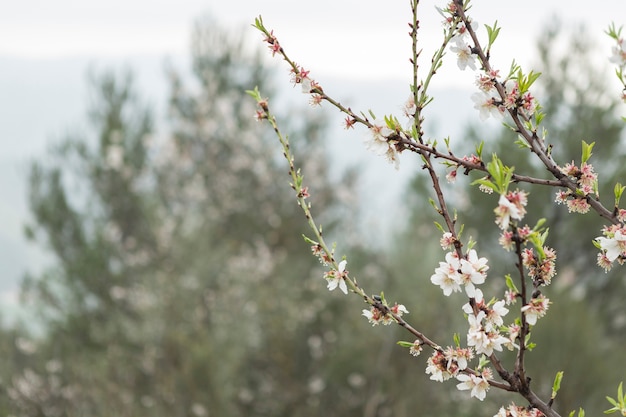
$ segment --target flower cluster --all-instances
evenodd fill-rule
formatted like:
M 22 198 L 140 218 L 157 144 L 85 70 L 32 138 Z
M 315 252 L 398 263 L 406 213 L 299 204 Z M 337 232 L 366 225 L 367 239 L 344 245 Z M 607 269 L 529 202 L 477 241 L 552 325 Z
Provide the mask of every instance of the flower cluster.
M 396 169 L 399 169 L 399 155 L 401 147 L 398 140 L 389 138 L 395 133 L 392 129 L 388 128 L 384 122 L 374 121 L 369 129 L 372 136 L 366 142 L 366 148 L 372 151 L 376 154 L 382 156 L 384 155 L 388 161 L 394 165 Z
M 370 323 L 374 326 L 379 324 L 388 325 L 395 322 L 394 315 L 400 317 L 404 314 L 408 314 L 409 312 L 404 305 L 395 303 L 394 306 L 390 307 L 382 306 L 382 308 L 376 306 L 372 306 L 369 310 L 364 309 L 362 315 L 366 317 Z
M 537 110 L 538 104 L 533 95 L 529 92 L 521 93 L 518 82 L 513 79 L 508 79 L 502 84 L 505 91 L 504 99 L 501 98 L 496 86 L 497 83 L 500 83 L 498 70 L 490 70 L 490 71 L 477 77 L 476 83 L 480 91 L 473 94 L 471 97 L 474 103 L 474 108 L 478 110 L 480 119 L 484 121 L 490 116 L 496 119 L 502 119 L 507 110 L 515 110 L 529 119 Z
M 513 249 L 515 243 L 515 239 L 520 242 L 526 242 L 532 231 L 528 225 L 521 227 L 517 227 L 515 231 L 509 230 L 503 230 L 498 241 L 501 246 L 507 251 L 509 251 Z
M 603 236 L 595 238 L 596 246 L 598 246 L 601 251 L 598 255 L 597 264 L 604 268 L 605 272 L 608 272 L 612 267 L 614 261 L 617 260 L 620 265 L 622 265 L 626 258 L 626 228 L 621 225 L 612 225 L 603 227 Z
M 516 190 L 500 196 L 498 203 L 498 206 L 494 211 L 496 215 L 496 224 L 503 230 L 508 229 L 511 219 L 516 220 L 522 220 L 526 212 L 525 206 L 527 205 L 527 193 L 520 190 Z
M 499 331 L 503 324 L 503 318 L 509 311 L 505 306 L 505 301 L 501 300 L 487 304 L 486 305 L 480 292 L 480 298 L 475 301 L 475 309 L 469 302 L 463 306 L 463 310 L 468 316 L 469 328 L 467 336 L 468 346 L 474 347 L 476 353 L 483 354 L 490 356 L 494 350 L 502 351 L 502 346 L 509 344 L 509 339 L 501 335 Z
M 431 277 L 431 282 L 439 286 L 447 297 L 453 292 L 460 292 L 463 285 L 467 295 L 472 298 L 477 298 L 483 294 L 476 290 L 475 285 L 483 284 L 487 276 L 486 272 L 489 268 L 486 257 L 479 258 L 475 250 L 471 249 L 464 258 L 459 258 L 458 252 L 448 252 L 445 257 L 445 262 L 440 262 L 440 266 L 435 269 L 435 273 Z
M 292 67 L 291 72 L 291 81 L 295 86 L 300 85 L 303 94 L 311 94 L 310 105 L 315 106 L 321 105 L 323 99 L 323 95 L 319 94 L 322 90 L 321 86 L 314 80 L 309 77 L 310 71 L 304 69 L 302 66 L 297 69 Z
M 570 213 L 574 212 L 584 214 L 588 212 L 591 206 L 588 201 L 589 195 L 593 193 L 597 194 L 597 187 L 598 185 L 597 176 L 592 165 L 583 162 L 580 167 L 576 166 L 573 161 L 560 169 L 562 173 L 566 175 L 576 182 L 578 188 L 575 192 L 571 190 L 561 190 L 557 192 L 555 200 L 558 204 L 566 204 Z
M 524 407 L 511 404 L 507 408 L 501 407 L 497 414 L 493 417 L 543 417 L 546 415 L 539 410 L 533 407 Z
M 460 374 L 456 376 L 456 380 L 462 381 L 457 385 L 457 389 L 462 390 L 470 390 L 470 396 L 477 398 L 482 401 L 483 401 L 489 388 L 489 384 L 488 380 L 493 377 L 491 369 L 485 367 L 479 375 L 473 374 Z
M 556 257 L 556 253 L 554 249 L 544 246 L 542 249 L 542 254 L 538 256 L 535 253 L 533 249 L 527 248 L 522 251 L 522 264 L 528 269 L 530 278 L 531 277 L 536 285 L 549 285 L 556 272 L 555 263 Z
M 470 39 L 468 28 L 466 26 L 464 22 L 458 22 L 455 33 L 451 40 L 450 50 L 457 55 L 457 64 L 460 70 L 464 70 L 468 67 L 475 71 L 477 68 L 477 61 L 473 50 L 469 43 Z M 470 28 L 474 31 L 478 28 L 478 23 L 474 21 L 470 21 Z
M 273 33 L 273 30 L 269 32 L 264 39 L 264 41 L 268 43 L 268 47 L 272 53 L 272 57 L 273 56 L 278 52 L 278 53 L 282 52 L 282 48 L 279 43 L 276 37 Z
M 455 183 L 457 176 L 457 170 L 463 165 L 460 163 L 454 163 L 456 164 L 448 163 L 452 168 L 450 172 L 446 176 L 446 180 L 450 183 Z M 476 165 L 482 165 L 482 161 L 475 153 L 470 155 L 465 155 L 460 159 L 466 163 Z M 467 169 L 469 170 L 469 166 Z
M 427 362 L 426 373 L 430 375 L 430 379 L 435 381 L 442 382 L 458 375 L 460 371 L 467 369 L 468 361 L 472 359 L 474 355 L 473 351 L 468 348 L 456 348 L 448 347 L 444 350 L 435 350 L 432 355 L 428 358 Z
M 314 243 L 311 247 L 312 254 L 318 258 L 322 264 L 326 266 L 330 264 L 332 261 L 332 256 L 327 253 L 319 243 L 314 242 Z

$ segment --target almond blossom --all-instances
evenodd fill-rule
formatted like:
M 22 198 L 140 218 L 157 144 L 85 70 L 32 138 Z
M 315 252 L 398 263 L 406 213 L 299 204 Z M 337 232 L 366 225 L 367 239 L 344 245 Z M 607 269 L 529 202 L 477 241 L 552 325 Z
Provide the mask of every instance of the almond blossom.
M 418 339 L 417 339 L 410 348 L 409 351 L 409 353 L 413 356 L 419 356 L 423 349 L 422 347 L 423 343 Z
M 524 191 L 516 190 L 516 191 L 507 193 L 506 195 L 502 194 L 499 199 L 498 206 L 494 211 L 496 215 L 496 224 L 503 230 L 507 230 L 511 219 L 517 220 L 521 220 L 526 213 L 525 207 L 527 203 L 527 195 Z
M 531 325 L 535 325 L 538 318 L 542 317 L 546 314 L 550 302 L 549 299 L 542 295 L 537 296 L 539 297 L 532 298 L 528 304 L 521 308 L 521 312 L 525 315 L 527 323 Z
M 455 348 L 448 346 L 443 353 L 448 362 L 447 363 L 447 369 L 452 369 L 465 370 L 468 365 L 468 361 L 472 359 L 474 355 L 472 348 L 463 348 L 459 347 Z
M 487 120 L 491 116 L 497 119 L 502 119 L 504 113 L 504 109 L 498 103 L 497 99 L 491 93 L 487 93 L 480 91 L 482 92 L 476 92 L 472 94 L 471 98 L 474 103 L 474 108 L 479 110 L 479 118 L 483 121 Z
M 467 336 L 467 342 L 468 346 L 473 346 L 477 354 L 484 354 L 490 357 L 494 350 L 502 351 L 502 345 L 507 344 L 509 340 L 503 336 L 498 332 L 494 330 L 489 331 L 484 328 L 482 322 L 486 317 L 485 311 L 480 311 L 477 315 L 473 314 L 468 314 L 468 320 L 470 327 Z
M 486 318 L 486 322 L 489 327 L 493 328 L 497 328 L 503 325 L 503 318 L 509 311 L 505 306 L 505 300 L 499 300 L 492 305 L 488 310 Z
M 375 306 L 371 306 L 370 310 L 362 309 L 362 315 L 366 317 L 370 323 L 374 326 L 379 324 L 388 325 L 395 322 L 394 316 L 389 313 L 390 312 L 394 314 L 400 318 L 403 314 L 408 314 L 409 312 L 404 305 L 395 303 L 394 306 L 388 308 L 389 312 L 384 312 L 379 308 Z
M 448 252 L 445 257 L 446 262 L 440 262 L 440 266 L 435 270 L 435 274 L 432 275 L 430 279 L 433 284 L 440 286 L 443 291 L 445 296 L 449 296 L 453 292 L 461 292 L 461 278 L 459 272 L 460 266 L 460 262 L 455 252 Z
M 475 71 L 477 69 L 476 62 L 476 57 L 472 52 L 471 47 L 467 44 L 459 37 L 452 45 L 451 43 L 450 49 L 453 53 L 457 54 L 457 64 L 460 70 L 464 70 L 468 67 Z
M 543 417 L 546 415 L 539 410 L 533 407 L 534 408 L 519 406 L 512 404 L 506 408 L 505 407 L 501 407 L 497 414 L 493 417 Z
M 442 382 L 447 380 L 454 376 L 458 373 L 458 368 L 455 363 L 449 363 L 447 359 L 443 353 L 437 350 L 427 359 L 427 366 L 425 372 L 430 375 L 430 379 L 435 381 Z
M 447 232 L 446 233 L 445 232 L 440 240 L 440 244 L 442 248 L 444 250 L 452 248 L 453 245 L 456 240 L 452 234 L 453 233 Z
M 399 154 L 395 146 L 398 141 L 389 140 L 389 136 L 393 134 L 393 130 L 389 129 L 385 124 L 375 121 L 369 129 L 371 134 L 370 139 L 366 140 L 366 148 L 372 151 L 376 154 L 382 156 L 384 155 L 389 162 L 394 164 L 395 168 L 399 169 Z
M 468 297 L 475 298 L 476 294 L 475 283 L 476 285 L 484 283 L 486 276 L 486 271 L 490 268 L 487 265 L 487 259 L 483 257 L 479 259 L 475 250 L 473 249 L 467 253 L 467 259 L 461 259 L 460 264 L 460 272 L 459 276 L 461 285 L 462 283 L 465 287 L 466 293 Z M 479 293 L 481 297 L 482 300 L 482 293 Z
M 460 390 L 470 390 L 470 396 L 479 399 L 481 402 L 485 399 L 489 386 L 488 380 L 485 377 L 472 374 L 460 374 L 456 376 L 457 381 L 462 381 L 456 386 Z
M 599 242 L 601 249 L 605 254 L 608 260 L 611 262 L 615 261 L 616 259 L 626 251 L 626 234 L 623 234 L 621 230 L 616 230 L 612 237 L 597 237 L 595 240 Z
M 337 270 L 332 270 L 325 272 L 324 277 L 328 283 L 327 288 L 331 291 L 339 287 L 344 294 L 348 294 L 347 285 L 344 279 L 347 277 L 348 271 L 345 269 L 347 262 L 346 260 L 342 260 L 339 264 Z

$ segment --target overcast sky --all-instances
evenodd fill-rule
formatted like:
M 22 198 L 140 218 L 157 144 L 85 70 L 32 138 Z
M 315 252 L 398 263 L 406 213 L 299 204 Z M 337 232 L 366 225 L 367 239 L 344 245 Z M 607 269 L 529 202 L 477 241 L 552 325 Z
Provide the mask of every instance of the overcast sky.
M 307 2 L 284 0 L 22 0 L 4 2 L 0 16 L 0 185 L 3 197 L 0 207 L 0 243 L 3 274 L 0 278 L 0 299 L 14 287 L 24 268 L 39 260 L 37 253 L 27 249 L 22 237 L 22 224 L 25 218 L 25 167 L 29 157 L 45 155 L 46 146 L 84 119 L 87 98 L 85 74 L 89 68 L 130 65 L 138 72 L 140 85 L 148 97 L 158 101 L 164 90 L 163 61 L 168 58 L 180 64 L 187 55 L 190 30 L 194 20 L 210 14 L 223 26 L 242 31 L 260 45 L 262 37 L 249 26 L 260 13 L 268 28 L 272 28 L 291 57 L 311 71 L 313 77 L 323 83 L 324 77 L 348 77 L 353 80 L 363 80 L 362 89 L 367 90 L 367 79 L 405 79 L 407 87 L 411 70 L 408 62 L 410 47 L 407 23 L 410 19 L 409 0 L 318 0 Z M 599 57 L 609 56 L 610 44 L 601 33 L 613 19 L 623 19 L 616 24 L 626 23 L 626 0 L 604 0 L 597 3 L 579 0 L 475 0 L 471 15 L 481 24 L 491 24 L 497 19 L 503 29 L 493 52 L 493 64 L 507 70 L 513 57 L 526 68 L 532 61 L 535 40 L 540 29 L 557 18 L 569 26 L 585 23 L 589 32 L 600 42 Z M 427 61 L 440 41 L 442 19 L 435 11 L 434 5 L 445 6 L 444 2 L 422 0 L 419 38 Z M 470 72 L 462 75 L 453 63 L 441 71 L 436 86 L 472 86 L 473 78 Z
M 407 29 L 409 0 L 324 0 L 302 3 L 290 0 L 118 0 L 23 0 L 4 3 L 0 17 L 0 55 L 33 58 L 55 58 L 72 56 L 107 57 L 122 57 L 140 54 L 186 54 L 189 29 L 193 20 L 209 12 L 227 25 L 245 28 L 252 34 L 249 25 L 257 15 L 262 14 L 268 26 L 274 28 L 282 43 L 294 56 L 325 72 L 362 76 L 403 74 L 408 71 L 406 62 L 409 43 Z M 579 0 L 527 0 L 521 1 L 499 0 L 476 0 L 471 13 L 479 23 L 492 23 L 497 19 L 503 27 L 502 38 L 507 43 L 500 46 L 500 53 L 506 56 L 521 55 L 523 59 L 532 49 L 532 40 L 536 32 L 554 16 L 567 23 L 585 22 L 593 32 L 600 33 L 613 19 L 626 18 L 626 3 L 622 0 L 604 0 L 598 3 Z M 436 14 L 434 6 L 446 4 L 441 1 L 421 1 L 422 31 L 420 37 L 427 51 L 438 43 L 441 18 Z

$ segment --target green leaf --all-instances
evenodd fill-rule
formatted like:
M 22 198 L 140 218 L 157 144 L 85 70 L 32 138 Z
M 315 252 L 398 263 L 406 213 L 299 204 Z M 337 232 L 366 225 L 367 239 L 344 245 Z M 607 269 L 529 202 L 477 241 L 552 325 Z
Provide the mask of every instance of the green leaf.
M 563 371 L 559 371 L 556 375 L 553 383 L 551 399 L 555 398 L 560 388 L 561 383 L 564 372 Z
M 491 188 L 499 194 L 502 195 L 506 194 L 512 178 L 514 167 L 509 167 L 505 166 L 495 153 L 492 156 L 492 160 L 487 165 L 487 170 L 490 175 L 493 182 L 491 186 L 485 183 L 481 183 L 481 184 Z
M 258 86 L 255 86 L 254 90 L 246 90 L 245 92 L 249 95 L 251 96 L 257 101 L 261 100 L 261 96 L 259 91 Z
M 490 360 L 485 355 L 481 355 L 479 360 L 478 369 L 482 369 L 483 368 L 490 363 Z
M 521 137 L 514 142 L 514 143 L 518 145 L 519 148 L 524 149 L 529 149 L 532 147 Z
M 490 49 L 499 34 L 500 30 L 500 27 L 498 27 L 498 23 L 496 19 L 492 27 L 489 26 L 485 24 L 485 27 L 487 31 L 488 35 L 488 44 L 487 49 Z
M 306 235 L 302 234 L 302 236 L 306 243 L 313 245 L 317 245 L 319 243 L 307 237 Z
M 508 275 L 505 275 L 505 279 L 507 288 L 512 292 L 517 293 L 519 293 L 519 291 L 515 285 L 512 278 L 511 278 L 510 274 L 506 274 Z
M 592 150 L 594 145 L 595 145 L 595 141 L 590 144 L 588 144 L 584 141 L 582 141 L 582 154 L 581 161 L 582 163 L 586 163 L 588 161 L 592 154 Z
M 626 415 L 626 396 L 623 395 L 623 382 L 620 382 L 617 392 L 617 400 L 614 399 L 606 395 L 607 402 L 608 400 L 614 407 L 610 409 L 604 411 L 605 414 L 609 414 L 614 412 L 618 412 L 618 411 L 622 413 L 622 415 Z
M 617 182 L 614 188 L 615 202 L 615 207 L 618 207 L 619 205 L 620 200 L 623 193 L 626 188 L 626 186 L 622 186 L 622 184 Z
M 476 147 L 476 151 L 477 155 L 481 160 L 482 158 L 482 153 L 484 145 L 484 141 L 481 141 L 479 145 Z

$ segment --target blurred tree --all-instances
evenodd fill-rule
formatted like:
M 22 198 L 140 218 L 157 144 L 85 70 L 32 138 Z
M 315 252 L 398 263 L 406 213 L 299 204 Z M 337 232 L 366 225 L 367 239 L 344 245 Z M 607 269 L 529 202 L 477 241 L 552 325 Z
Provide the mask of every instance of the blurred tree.
M 344 389 L 351 373 L 346 363 L 360 369 L 366 366 L 367 357 L 355 357 L 351 346 L 355 330 L 345 324 L 363 321 L 358 318 L 337 320 L 350 305 L 337 301 L 338 294 L 326 294 L 321 267 L 295 230 L 305 233 L 305 223 L 287 185 L 286 171 L 272 132 L 260 131 L 254 122 L 255 103 L 243 92 L 257 85 L 268 91 L 268 76 L 258 57 L 246 53 L 241 39 L 218 29 L 212 20 L 196 25 L 192 42 L 194 83 L 191 87 L 171 69 L 170 125 L 173 135 L 164 139 L 154 134 L 151 113 L 138 101 L 130 78 L 107 74 L 93 79 L 97 92 L 90 120 L 98 136 L 95 141 L 81 135 L 65 139 L 46 159 L 33 163 L 30 178 L 30 202 L 33 218 L 26 234 L 47 246 L 58 262 L 40 276 L 28 276 L 24 282 L 24 297 L 38 310 L 45 332 L 32 342 L 37 351 L 13 378 L 9 393 L 16 414 L 32 416 L 99 415 L 203 416 L 207 415 L 310 416 L 326 413 L 359 415 L 363 400 L 359 393 L 368 382 L 356 375 Z M 325 231 L 331 233 L 341 217 L 341 233 L 346 232 L 355 213 L 347 214 L 338 195 L 347 195 L 354 177 L 348 173 L 340 187 L 331 187 L 327 178 L 328 164 L 321 139 L 323 120 L 306 117 L 307 122 L 294 128 L 298 153 L 308 157 L 304 168 L 317 204 L 326 208 Z M 345 353 L 329 356 L 343 345 Z

